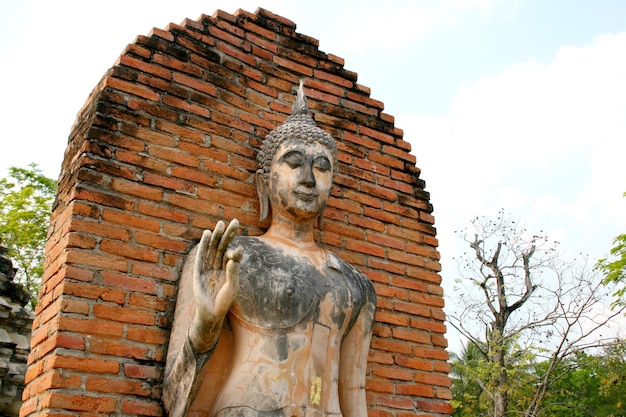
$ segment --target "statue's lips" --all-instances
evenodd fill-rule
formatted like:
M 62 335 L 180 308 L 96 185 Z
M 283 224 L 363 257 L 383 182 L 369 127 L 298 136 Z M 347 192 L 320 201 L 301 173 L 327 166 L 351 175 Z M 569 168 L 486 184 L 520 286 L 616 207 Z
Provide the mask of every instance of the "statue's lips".
M 317 193 L 311 192 L 298 191 L 294 191 L 294 195 L 299 199 L 308 202 L 315 200 L 317 197 Z

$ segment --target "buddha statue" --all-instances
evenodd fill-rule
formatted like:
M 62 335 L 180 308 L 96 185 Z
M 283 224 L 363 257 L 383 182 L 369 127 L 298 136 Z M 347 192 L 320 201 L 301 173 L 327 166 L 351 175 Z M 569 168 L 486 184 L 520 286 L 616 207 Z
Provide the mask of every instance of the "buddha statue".
M 213 231 L 205 231 L 199 244 L 189 255 L 181 274 L 175 316 L 166 365 L 163 390 L 163 403 L 170 417 L 190 416 L 217 417 L 283 417 L 306 416 L 365 417 L 367 413 L 365 390 L 365 372 L 375 312 L 375 292 L 372 284 L 365 275 L 314 241 L 314 227 L 323 228 L 323 213 L 329 198 L 337 165 L 337 147 L 332 137 L 317 126 L 309 113 L 301 81 L 291 116 L 267 135 L 258 154 L 259 167 L 256 177 L 261 219 L 271 216 L 270 228 L 261 237 L 238 236 L 239 223 L 233 219 L 227 226 L 220 220 Z

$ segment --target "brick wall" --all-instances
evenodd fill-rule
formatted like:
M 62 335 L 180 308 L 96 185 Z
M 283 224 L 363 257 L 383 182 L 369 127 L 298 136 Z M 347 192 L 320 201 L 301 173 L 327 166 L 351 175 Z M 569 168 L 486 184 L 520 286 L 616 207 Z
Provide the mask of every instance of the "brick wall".
M 337 138 L 341 168 L 326 212 L 325 231 L 317 240 L 366 273 L 374 283 L 378 296 L 377 322 L 369 360 L 367 390 L 371 417 L 439 416 L 451 413 L 442 292 L 432 208 L 409 146 L 380 101 L 371 98 L 369 89 L 357 83 L 357 74 L 344 69 L 342 58 L 319 51 L 318 40 L 295 32 L 295 23 L 261 9 L 254 14 L 239 11 L 233 15 L 221 12 L 152 31 L 129 45 L 93 92 L 79 114 L 69 138 L 47 248 L 47 262 L 33 332 L 22 415 L 71 416 L 105 414 L 162 416 L 160 401 L 162 375 L 175 299 L 177 279 L 184 255 L 198 241 L 204 228 L 213 228 L 217 220 L 239 218 L 244 234 L 260 235 L 268 224 L 259 222 L 256 189 L 253 179 L 257 164 L 254 159 L 263 137 L 288 116 L 299 79 L 304 78 L 308 103 L 319 126 Z

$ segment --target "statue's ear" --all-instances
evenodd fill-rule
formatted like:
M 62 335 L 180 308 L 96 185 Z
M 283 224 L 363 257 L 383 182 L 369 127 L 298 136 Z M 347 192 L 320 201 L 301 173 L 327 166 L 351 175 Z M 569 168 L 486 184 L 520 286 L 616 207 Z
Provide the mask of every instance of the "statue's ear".
M 318 228 L 320 231 L 324 231 L 324 214 L 322 213 L 318 218 Z
M 260 205 L 260 209 L 259 220 L 261 221 L 265 220 L 268 216 L 269 210 L 269 199 L 267 183 L 265 181 L 264 175 L 262 170 L 258 170 L 256 174 L 257 189 Z

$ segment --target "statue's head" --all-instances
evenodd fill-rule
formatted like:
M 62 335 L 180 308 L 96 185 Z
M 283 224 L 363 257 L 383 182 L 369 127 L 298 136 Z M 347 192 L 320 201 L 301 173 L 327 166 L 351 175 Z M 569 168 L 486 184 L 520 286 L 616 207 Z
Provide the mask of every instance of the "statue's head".
M 283 176 L 287 175 L 292 177 L 292 186 L 306 188 L 314 184 L 316 179 L 321 180 L 320 187 L 328 178 L 330 182 L 328 192 L 337 168 L 337 145 L 332 137 L 317 126 L 309 113 L 301 81 L 296 98 L 292 109 L 292 113 L 285 122 L 278 126 L 267 135 L 257 156 L 259 167 L 257 171 L 257 185 L 261 206 L 260 220 L 264 220 L 267 216 L 270 203 L 274 206 L 284 203 L 284 198 L 279 202 L 270 196 L 270 183 L 272 179 L 272 173 Z M 299 164 L 303 164 L 301 172 L 294 169 Z M 281 164 L 287 167 L 279 174 Z M 307 179 L 298 178 L 309 175 L 312 182 Z M 326 195 L 323 202 L 324 208 L 328 196 Z M 296 181 L 302 182 L 299 186 Z

